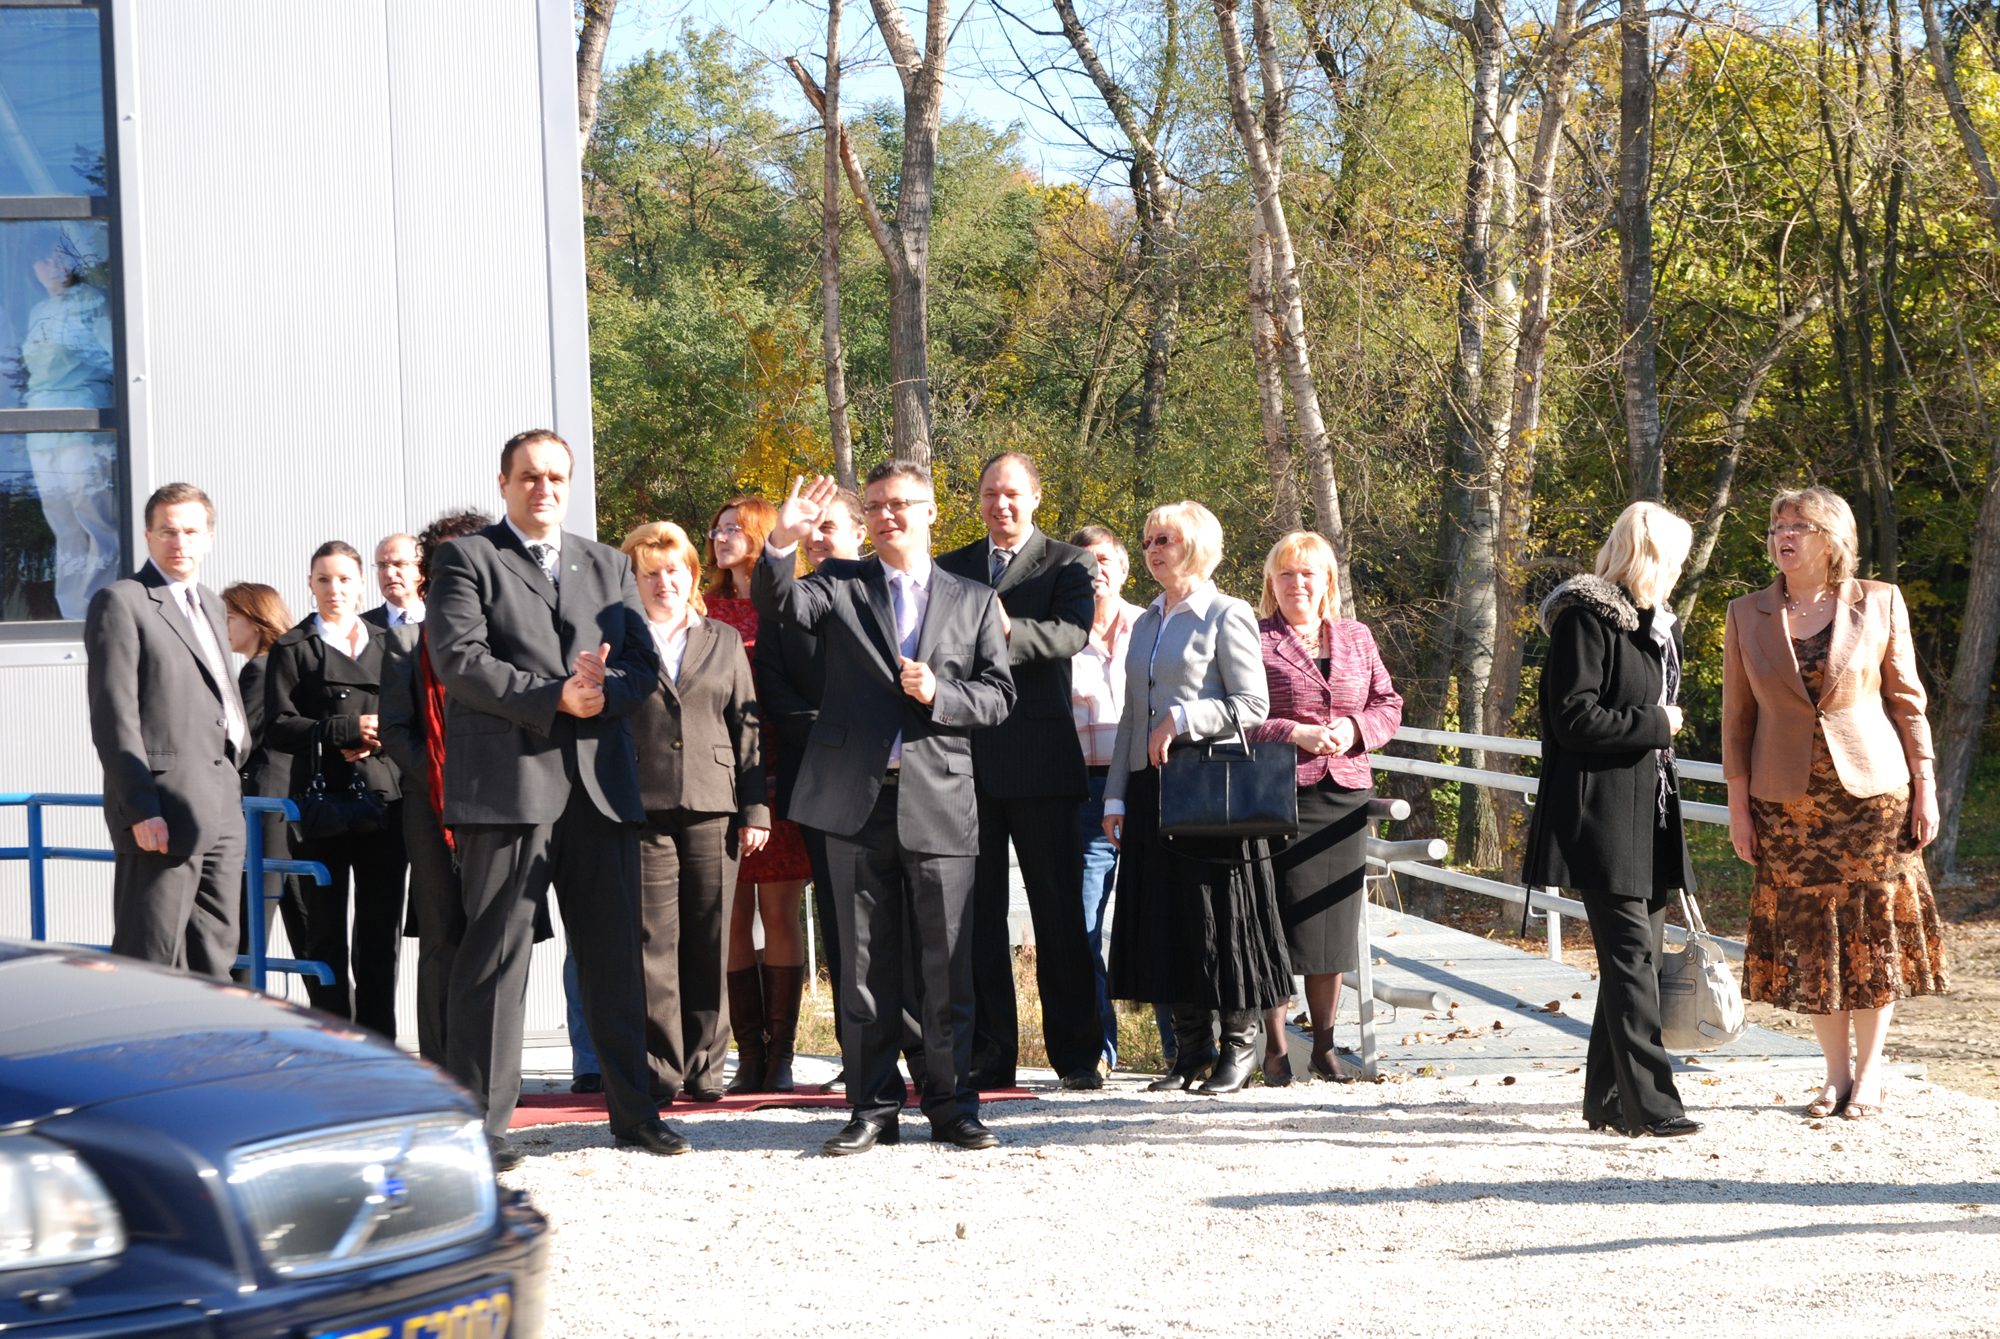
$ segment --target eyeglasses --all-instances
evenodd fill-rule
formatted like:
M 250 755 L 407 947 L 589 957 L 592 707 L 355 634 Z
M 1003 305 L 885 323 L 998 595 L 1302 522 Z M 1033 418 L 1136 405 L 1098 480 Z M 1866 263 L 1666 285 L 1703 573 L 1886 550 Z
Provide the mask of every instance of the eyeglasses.
M 739 525 L 718 526 L 707 533 L 711 539 L 719 539 L 734 535 L 740 535 L 746 533 L 745 528 Z
M 1139 546 L 1143 551 L 1158 547 L 1162 547 L 1182 542 L 1180 536 L 1168 534 L 1149 536 L 1142 539 Z
M 1823 533 L 1822 528 L 1815 524 L 1803 522 L 1773 525 L 1768 532 L 1770 538 L 1775 539 L 1794 537 Z
M 912 507 L 930 501 L 925 498 L 892 498 L 863 504 L 863 512 L 865 516 L 882 515 L 894 515 L 900 517 Z
M 415 568 L 419 566 L 418 560 L 413 559 L 402 559 L 386 562 L 378 562 L 374 564 L 377 571 L 384 571 L 399 568 Z

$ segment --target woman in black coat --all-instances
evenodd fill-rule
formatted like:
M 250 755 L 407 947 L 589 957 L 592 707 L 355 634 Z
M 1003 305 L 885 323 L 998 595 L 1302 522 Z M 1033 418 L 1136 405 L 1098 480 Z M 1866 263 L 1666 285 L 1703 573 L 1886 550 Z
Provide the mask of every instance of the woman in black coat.
M 265 738 L 265 684 L 271 647 L 291 628 L 292 618 L 277 589 L 258 583 L 236 582 L 222 591 L 230 649 L 245 658 L 239 674 L 239 687 L 245 709 L 249 746 L 240 774 L 244 796 L 282 798 L 289 794 L 292 759 L 287 753 L 271 750 Z M 264 938 L 268 947 L 271 914 L 281 901 L 290 936 L 303 926 L 303 908 L 295 894 L 279 897 L 287 886 L 286 875 L 268 874 L 264 878 L 265 905 Z M 265 814 L 263 850 L 266 860 L 289 859 L 289 829 L 281 814 Z M 239 955 L 250 953 L 247 882 L 243 907 L 239 912 Z M 247 968 L 231 973 L 238 984 L 250 984 L 251 974 Z
M 1583 1114 L 1592 1128 L 1663 1137 L 1693 1134 L 1702 1127 L 1686 1117 L 1661 1040 L 1658 974 L 1668 892 L 1694 887 L 1684 839 L 1671 744 L 1683 721 L 1679 698 L 1682 633 L 1666 601 L 1691 545 L 1691 527 L 1656 504 L 1640 502 L 1624 510 L 1596 559 L 1597 575 L 1573 577 L 1549 593 L 1539 617 L 1551 643 L 1540 686 L 1543 764 L 1523 872 L 1527 886 L 1571 889 L 1586 905 L 1599 962 L 1599 993 L 1589 1046 Z
M 353 1020 L 393 1040 L 396 1034 L 395 981 L 402 926 L 405 865 L 398 770 L 382 752 L 379 734 L 379 697 L 384 649 L 381 632 L 359 618 L 364 582 L 361 555 L 342 541 L 329 541 L 313 553 L 310 581 L 318 612 L 287 632 L 272 647 L 265 694 L 266 739 L 272 747 L 292 753 L 291 794 L 305 793 L 315 772 L 315 745 L 328 796 L 346 796 L 355 776 L 387 806 L 383 819 L 333 837 L 293 841 L 294 857 L 324 863 L 331 877 L 328 886 L 305 885 L 305 943 L 293 942 L 295 957 L 327 963 L 336 978 L 330 985 L 306 980 L 313 1006 Z M 350 879 L 355 899 L 351 978 L 347 922 Z

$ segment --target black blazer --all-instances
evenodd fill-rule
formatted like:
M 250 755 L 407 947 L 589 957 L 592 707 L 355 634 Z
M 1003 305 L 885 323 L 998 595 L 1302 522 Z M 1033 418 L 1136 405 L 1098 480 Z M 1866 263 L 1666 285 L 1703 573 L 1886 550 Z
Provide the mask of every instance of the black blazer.
M 422 624 L 387 629 L 378 634 L 383 644 L 379 705 L 379 733 L 383 750 L 401 774 L 406 794 L 420 793 L 428 795 L 428 758 L 421 701 L 419 653 Z
M 1541 619 L 1552 641 L 1541 679 L 1542 771 L 1531 817 L 1522 879 L 1531 887 L 1559 887 L 1623 898 L 1653 899 L 1668 889 L 1695 887 L 1686 849 L 1677 786 L 1667 789 L 1665 827 L 1660 826 L 1657 752 L 1672 743 L 1662 696 L 1663 662 L 1650 630 L 1654 610 L 1638 610 L 1620 587 L 1593 575 L 1564 581 L 1544 602 Z
M 648 814 L 677 810 L 734 816 L 742 827 L 770 827 L 771 818 L 766 801 L 757 698 L 748 657 L 735 628 L 705 617 L 689 630 L 677 681 L 662 671 L 659 686 L 632 715 L 644 804 Z
M 445 824 L 553 824 L 567 805 L 573 778 L 579 780 L 599 812 L 612 821 L 640 823 L 645 817 L 628 715 L 658 686 L 659 669 L 629 559 L 617 550 L 570 532 L 561 533 L 561 586 L 554 586 L 504 521 L 441 547 L 433 561 L 425 624 L 434 669 L 447 692 Z M 582 720 L 557 711 L 563 687 L 579 654 L 610 644 L 604 711 Z
M 269 652 L 247 660 L 239 672 L 238 682 L 244 705 L 250 742 L 248 760 L 241 770 L 244 795 L 279 799 L 289 795 L 293 760 L 289 753 L 271 748 L 265 736 L 265 691 L 269 657 Z
M 782 623 L 761 625 L 752 659 L 760 714 L 762 750 L 775 766 L 775 818 L 790 819 L 790 803 L 812 727 L 817 720 L 826 682 L 824 643 L 816 635 Z
M 238 697 L 238 684 L 227 675 L 218 684 L 204 665 L 185 614 L 168 599 L 165 578 L 149 561 L 132 577 L 113 582 L 93 596 L 85 623 L 86 681 L 92 740 L 104 771 L 104 813 L 114 850 L 127 855 L 140 853 L 130 829 L 139 822 L 160 816 L 168 822 L 170 855 L 179 859 L 210 848 L 223 834 L 242 831 L 240 768 L 249 758 L 237 759 L 229 749 L 223 700 Z M 207 587 L 197 587 L 218 648 L 227 656 L 228 642 L 223 600 Z
M 1083 549 L 1050 539 L 1037 528 L 1027 538 L 996 589 L 1011 621 L 1008 656 L 1017 691 L 1015 708 L 1001 725 L 974 732 L 973 747 L 978 783 L 986 792 L 1001 798 L 1054 797 L 1084 799 L 1089 791 L 1083 751 L 1075 729 L 1071 696 L 1071 662 L 1086 643 L 1094 615 L 1094 558 Z M 937 565 L 978 585 L 988 584 L 991 540 L 983 539 L 941 556 Z
M 272 645 L 265 685 L 265 739 L 269 745 L 292 755 L 290 794 L 305 791 L 314 771 L 313 742 L 315 725 L 319 726 L 324 777 L 330 793 L 344 791 L 357 771 L 366 787 L 393 801 L 401 796 L 400 775 L 395 765 L 379 751 L 350 765 L 338 750 L 361 745 L 360 715 L 378 714 L 385 634 L 373 628 L 358 660 L 328 646 L 314 631 L 314 616 L 309 616 Z
M 978 843 L 970 732 L 1004 720 L 1016 697 L 993 591 L 934 567 L 915 658 L 930 665 L 938 680 L 935 701 L 927 708 L 901 690 L 894 615 L 882 560 L 830 561 L 808 577 L 795 579 L 792 555 L 776 560 L 768 554 L 755 565 L 751 596 L 761 618 L 816 632 L 825 644 L 826 685 L 820 716 L 810 733 L 790 809 L 793 820 L 841 836 L 852 836 L 865 824 L 877 801 L 896 734 L 903 736 L 897 834 L 906 850 L 935 855 L 973 855 Z

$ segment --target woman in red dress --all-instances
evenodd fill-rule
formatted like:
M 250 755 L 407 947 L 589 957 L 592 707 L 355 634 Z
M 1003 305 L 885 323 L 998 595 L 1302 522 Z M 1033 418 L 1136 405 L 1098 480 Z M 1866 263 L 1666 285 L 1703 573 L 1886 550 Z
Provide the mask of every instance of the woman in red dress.
M 778 819 L 764 848 L 741 861 L 730 927 L 727 972 L 730 1015 L 738 1053 L 738 1071 L 726 1091 L 736 1093 L 793 1090 L 792 1063 L 805 970 L 800 899 L 811 867 L 798 824 Z M 749 598 L 751 574 L 776 519 L 776 508 L 761 498 L 733 497 L 714 517 L 708 532 L 712 576 L 704 595 L 708 616 L 730 625 L 741 635 L 746 654 L 754 654 L 759 620 Z M 764 956 L 760 965 L 752 939 L 752 915 L 763 922 Z

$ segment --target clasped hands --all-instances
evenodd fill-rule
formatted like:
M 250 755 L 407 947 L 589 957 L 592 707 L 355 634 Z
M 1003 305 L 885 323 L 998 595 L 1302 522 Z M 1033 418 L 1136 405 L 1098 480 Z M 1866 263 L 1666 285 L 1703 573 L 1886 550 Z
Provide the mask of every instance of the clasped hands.
M 1357 727 L 1353 717 L 1342 717 L 1328 725 L 1301 724 L 1294 727 L 1289 741 L 1306 753 L 1319 756 L 1348 754 L 1359 740 Z
M 564 681 L 558 711 L 581 718 L 594 717 L 602 712 L 605 706 L 604 689 L 610 645 L 603 642 L 596 651 L 581 653 L 574 662 L 572 675 Z
M 364 714 L 358 717 L 362 742 L 360 746 L 340 749 L 342 756 L 349 764 L 358 761 L 380 750 L 379 721 L 379 714 Z

